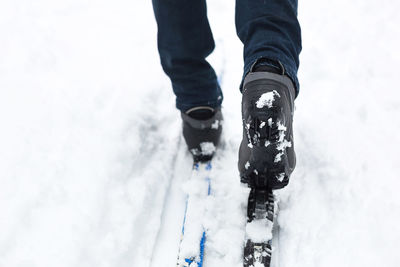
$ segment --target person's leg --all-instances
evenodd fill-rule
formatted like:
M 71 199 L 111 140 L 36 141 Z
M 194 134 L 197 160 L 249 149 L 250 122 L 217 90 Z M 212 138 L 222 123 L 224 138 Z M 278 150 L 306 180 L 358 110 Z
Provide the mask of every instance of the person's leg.
M 158 28 L 158 46 L 162 67 L 171 80 L 174 92 L 176 96 L 176 104 L 177 108 L 184 112 L 192 108 L 200 106 L 205 106 L 216 108 L 220 106 L 222 101 L 222 93 L 217 80 L 215 72 L 205 58 L 213 51 L 215 45 L 207 17 L 206 0 L 153 0 L 153 6 Z
M 242 182 L 248 184 L 251 188 L 262 189 L 280 189 L 288 184 L 290 176 L 296 165 L 293 137 L 293 127 L 294 99 L 298 93 L 299 87 L 297 76 L 297 71 L 299 64 L 299 55 L 301 48 L 301 37 L 300 28 L 297 18 L 297 0 L 236 0 L 236 23 L 238 35 L 244 45 L 244 80 L 241 85 L 242 97 L 243 136 L 239 152 L 239 158 L 238 165 Z
M 286 73 L 294 83 L 296 90 L 296 94 L 298 94 L 299 84 L 297 77 L 297 72 L 299 65 L 299 54 L 301 50 L 301 32 L 297 16 L 297 0 L 236 0 L 236 23 L 237 33 L 244 46 L 244 74 L 243 79 L 250 70 L 252 65 L 260 58 L 265 58 L 282 64 Z

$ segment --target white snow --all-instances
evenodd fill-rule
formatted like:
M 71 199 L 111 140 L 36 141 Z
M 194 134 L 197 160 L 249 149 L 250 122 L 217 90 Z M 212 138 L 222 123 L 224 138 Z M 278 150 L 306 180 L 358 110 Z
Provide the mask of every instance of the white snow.
M 272 231 L 273 223 L 267 219 L 256 219 L 246 225 L 246 237 L 254 242 L 258 243 L 263 242 L 270 240 L 272 236 L 271 231 Z
M 281 173 L 276 177 L 279 182 L 283 182 L 283 181 L 285 177 L 285 173 Z
M 181 123 L 170 85 L 159 64 L 156 42 L 156 29 L 150 0 L 81 1 L 75 0 L 61 1 L 39 0 L 34 2 L 2 0 L 0 6 L 0 267 L 35 266 L 80 267 L 175 266 L 183 216 L 185 192 L 182 188 L 191 174 L 191 160 L 180 135 Z M 288 187 L 278 193 L 280 200 L 278 222 L 280 226 L 279 259 L 281 267 L 381 266 L 398 267 L 400 262 L 398 250 L 400 211 L 399 179 L 400 167 L 398 152 L 400 145 L 400 98 L 397 69 L 400 64 L 400 32 L 399 1 L 326 1 L 308 0 L 299 2 L 299 18 L 302 24 L 303 44 L 300 73 L 301 92 L 296 102 L 294 133 L 297 165 Z M 207 231 L 206 266 L 241 267 L 243 245 L 247 189 L 240 185 L 237 168 L 237 151 L 242 135 L 238 86 L 242 75 L 242 46 L 234 30 L 234 2 L 217 0 L 208 2 L 208 11 L 217 46 L 215 53 L 209 58 L 221 78 L 225 96 L 223 142 L 217 152 L 211 179 L 213 192 L 202 205 L 206 211 L 202 221 Z
M 256 107 L 260 109 L 264 107 L 266 107 L 271 108 L 273 105 L 274 100 L 275 102 L 275 97 L 280 97 L 279 93 L 275 90 L 273 90 L 273 91 L 262 94 L 256 103 Z
M 265 147 L 267 147 L 272 143 L 270 141 L 266 140 L 265 143 Z
M 215 120 L 214 124 L 213 122 L 211 126 L 212 129 L 216 129 L 217 130 L 219 128 L 220 122 L 219 120 Z
M 245 169 L 248 169 L 250 166 L 250 164 L 248 160 L 245 164 Z
M 216 150 L 216 149 L 215 145 L 211 142 L 202 142 L 200 145 L 202 153 L 202 154 L 207 155 L 212 155 Z
M 278 162 L 282 160 L 282 156 L 284 155 L 286 148 L 293 146 L 291 145 L 293 144 L 286 139 L 285 140 L 287 127 L 283 125 L 279 120 L 277 123 L 278 127 L 279 135 L 277 150 L 280 151 L 275 157 L 274 162 Z
M 200 143 L 200 149 L 196 148 L 193 148 L 190 150 L 193 155 L 201 155 L 199 154 L 205 155 L 209 155 L 213 154 L 216 150 L 216 149 L 215 145 L 211 142 L 204 142 Z
M 278 129 L 280 132 L 280 140 L 282 140 L 285 136 L 285 132 L 287 129 L 288 128 L 279 121 L 277 122 L 278 128 Z
M 273 123 L 272 118 L 269 118 L 267 122 L 268 122 L 268 126 L 271 127 L 272 127 Z

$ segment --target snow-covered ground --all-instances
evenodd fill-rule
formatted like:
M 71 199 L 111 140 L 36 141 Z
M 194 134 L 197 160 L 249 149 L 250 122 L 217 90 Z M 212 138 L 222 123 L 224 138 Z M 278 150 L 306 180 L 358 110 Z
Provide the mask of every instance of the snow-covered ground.
M 156 49 L 156 29 L 150 1 L 106 0 L 26 1 L 1 0 L 0 5 L 0 267 L 51 266 L 64 267 L 115 266 L 154 267 L 175 265 L 184 205 L 184 188 L 191 171 L 191 162 L 180 136 L 180 120 L 169 83 L 161 69 Z M 338 1 L 300 0 L 299 15 L 303 30 L 303 48 L 300 73 L 301 93 L 296 103 L 295 126 L 295 144 L 299 163 L 289 186 L 280 193 L 280 267 L 381 266 L 400 267 L 400 255 L 397 251 L 400 238 L 400 161 L 397 153 L 400 146 L 400 91 L 398 70 L 400 65 L 400 31 L 399 2 L 394 0 L 374 1 L 370 0 Z M 212 195 L 207 199 L 205 221 L 208 231 L 205 266 L 241 266 L 244 215 L 243 210 L 245 190 L 240 187 L 236 165 L 237 149 L 241 138 L 240 97 L 238 86 L 241 76 L 241 47 L 234 30 L 234 1 L 209 1 L 209 17 L 218 47 L 210 59 L 220 77 L 225 94 L 224 111 L 225 116 L 223 145 L 218 152 L 211 175 L 213 186 Z

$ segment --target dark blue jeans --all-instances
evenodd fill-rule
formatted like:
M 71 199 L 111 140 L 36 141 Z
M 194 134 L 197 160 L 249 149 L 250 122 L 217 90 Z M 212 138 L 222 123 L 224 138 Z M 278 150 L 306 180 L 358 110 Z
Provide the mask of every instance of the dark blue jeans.
M 176 107 L 183 111 L 198 106 L 206 106 L 217 107 L 221 105 L 223 97 L 215 72 L 205 58 L 213 51 L 215 44 L 207 17 L 206 0 L 153 0 L 153 6 L 158 27 L 158 46 L 162 67 L 171 80 L 176 99 Z M 286 74 L 292 79 L 298 92 L 299 86 L 297 75 L 299 64 L 299 54 L 301 50 L 301 32 L 297 16 L 297 0 L 236 0 L 236 24 L 237 34 L 244 45 L 244 72 L 243 77 L 248 73 L 252 65 L 260 59 L 264 58 L 283 66 Z

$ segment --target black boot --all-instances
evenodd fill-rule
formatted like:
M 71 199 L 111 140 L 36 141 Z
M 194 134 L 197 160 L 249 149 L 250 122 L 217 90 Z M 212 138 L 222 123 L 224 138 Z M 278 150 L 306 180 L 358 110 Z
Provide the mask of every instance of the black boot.
M 195 107 L 181 114 L 183 122 L 183 135 L 189 150 L 193 156 L 194 162 L 202 162 L 210 160 L 212 158 L 219 143 L 222 130 L 222 124 L 223 116 L 222 118 L 221 108 L 214 109 L 210 107 Z
M 264 69 L 258 72 L 251 72 L 246 76 L 243 87 L 242 98 L 243 137 L 239 152 L 239 162 L 238 164 L 242 183 L 247 183 L 251 188 L 261 188 L 278 189 L 287 185 L 291 174 L 295 167 L 296 162 L 294 149 L 292 124 L 294 109 L 295 90 L 292 82 L 289 77 Z

